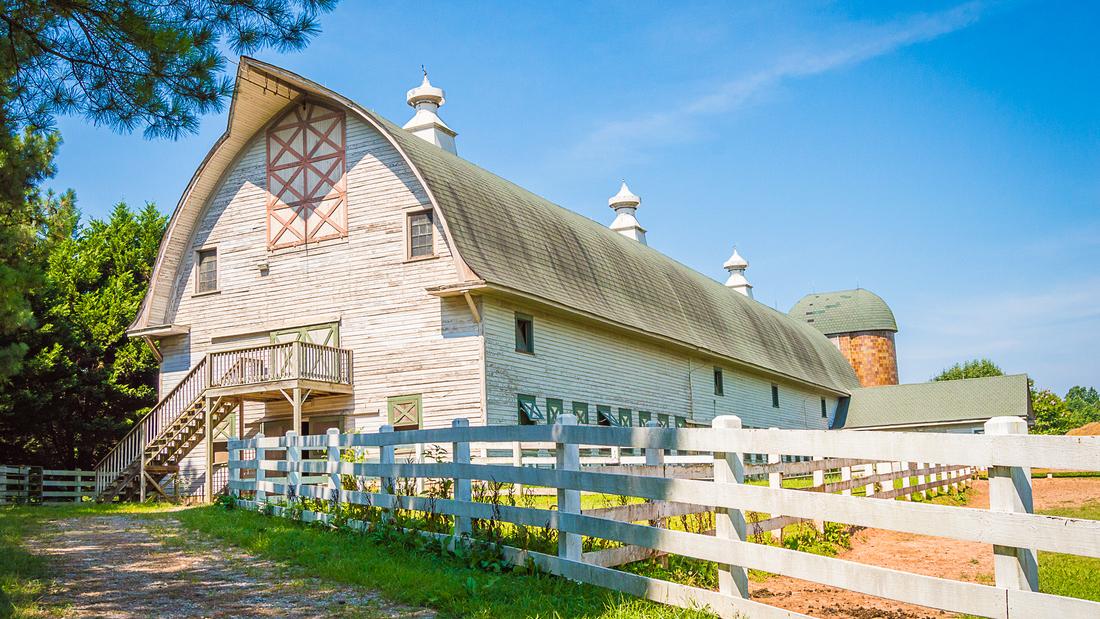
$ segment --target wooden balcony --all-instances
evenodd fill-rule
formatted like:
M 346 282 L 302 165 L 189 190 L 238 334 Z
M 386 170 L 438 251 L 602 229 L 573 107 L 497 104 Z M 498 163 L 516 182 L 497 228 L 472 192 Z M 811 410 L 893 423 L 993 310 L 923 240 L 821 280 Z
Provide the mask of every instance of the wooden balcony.
M 207 397 L 237 397 L 250 400 L 279 400 L 296 390 L 318 395 L 350 394 L 353 390 L 352 350 L 296 341 L 235 350 L 210 353 L 207 357 Z

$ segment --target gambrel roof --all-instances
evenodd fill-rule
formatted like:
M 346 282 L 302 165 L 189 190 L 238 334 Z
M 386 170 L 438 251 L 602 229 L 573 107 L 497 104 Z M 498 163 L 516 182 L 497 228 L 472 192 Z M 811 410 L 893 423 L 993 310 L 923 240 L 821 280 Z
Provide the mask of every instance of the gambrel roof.
M 621 236 L 601 224 L 566 209 L 416 137 L 374 113 L 321 86 L 285 70 L 242 57 L 228 129 L 195 176 L 170 222 L 153 275 L 152 287 L 130 332 L 152 332 L 165 321 L 170 286 L 206 199 L 241 147 L 293 97 L 312 96 L 343 104 L 389 139 L 423 184 L 451 244 L 458 266 L 455 285 L 477 284 L 517 294 L 708 353 L 743 366 L 845 394 L 859 384 L 853 370 L 835 346 L 814 328 L 753 300 L 647 246 Z

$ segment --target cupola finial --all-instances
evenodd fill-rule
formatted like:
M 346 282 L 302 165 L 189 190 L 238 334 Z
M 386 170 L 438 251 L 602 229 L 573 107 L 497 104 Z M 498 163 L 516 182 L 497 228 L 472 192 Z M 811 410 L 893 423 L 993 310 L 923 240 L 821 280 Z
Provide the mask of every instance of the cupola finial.
M 753 298 L 752 286 L 745 276 L 745 272 L 749 265 L 748 261 L 743 258 L 738 252 L 735 246 L 732 254 L 723 266 L 730 274 L 725 284 L 728 287 L 750 298 Z
M 438 115 L 438 110 L 445 102 L 445 94 L 443 89 L 433 86 L 430 82 L 425 66 L 421 65 L 423 76 L 422 85 L 407 91 L 407 103 L 416 110 L 416 114 L 402 127 L 407 131 L 453 154 L 457 154 L 455 143 L 456 132 L 446 125 Z
M 610 229 L 646 245 L 645 229 L 641 226 L 636 217 L 636 210 L 640 204 L 640 198 L 629 190 L 624 179 L 619 192 L 608 200 L 609 206 L 616 211 L 616 217 L 610 226 Z

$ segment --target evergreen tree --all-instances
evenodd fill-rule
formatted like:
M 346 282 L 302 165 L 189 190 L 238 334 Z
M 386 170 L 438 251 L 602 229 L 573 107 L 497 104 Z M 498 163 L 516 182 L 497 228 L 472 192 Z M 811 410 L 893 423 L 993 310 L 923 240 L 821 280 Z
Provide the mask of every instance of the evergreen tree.
M 38 319 L 38 326 L 26 339 L 29 349 L 23 369 L 0 395 L 0 452 L 5 454 L 0 460 L 88 468 L 155 403 L 156 359 L 143 342 L 126 337 L 125 330 L 135 314 L 145 291 L 167 219 L 150 204 L 138 213 L 119 203 L 108 218 L 81 226 L 71 193 L 49 201 L 45 222 L 38 236 L 39 253 L 44 259 L 42 283 L 32 295 L 33 310 Z

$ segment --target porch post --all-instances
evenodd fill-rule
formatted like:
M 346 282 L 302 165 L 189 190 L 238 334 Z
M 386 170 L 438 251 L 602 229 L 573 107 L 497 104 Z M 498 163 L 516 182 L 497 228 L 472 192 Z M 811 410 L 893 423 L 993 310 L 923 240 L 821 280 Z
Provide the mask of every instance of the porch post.
M 205 397 L 204 414 L 205 476 L 204 494 L 205 499 L 208 503 L 213 501 L 213 467 L 214 461 L 213 438 L 212 413 L 212 398 Z
M 292 392 L 293 424 L 293 428 L 296 433 L 301 432 L 302 416 L 302 393 L 300 387 L 293 387 Z

